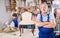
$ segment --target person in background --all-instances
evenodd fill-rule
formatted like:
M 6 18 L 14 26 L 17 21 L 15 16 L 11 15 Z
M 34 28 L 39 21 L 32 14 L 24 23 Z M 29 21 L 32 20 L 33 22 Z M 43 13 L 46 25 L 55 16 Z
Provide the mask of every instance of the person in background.
M 32 13 L 32 17 L 36 17 L 38 13 L 37 12 L 33 6 L 32 6 L 27 10 Z
M 40 4 L 37 4 L 36 7 L 37 13 L 40 13 Z
M 40 6 L 40 10 L 41 10 L 40 14 L 37 15 L 36 24 L 38 26 L 39 34 L 39 38 L 55 38 L 54 33 L 55 32 L 53 32 L 56 25 L 55 24 L 55 20 L 54 16 L 52 12 L 48 12 L 48 7 L 46 3 L 42 3 Z
M 34 21 L 36 17 L 37 13 L 34 8 L 34 7 L 31 6 L 28 10 L 31 14 L 32 12 L 32 20 Z
M 32 12 L 32 16 L 31 20 L 34 21 L 36 17 L 36 13 L 34 7 L 32 6 L 28 8 L 28 10 L 31 14 Z M 32 30 L 31 29 L 32 33 L 33 33 L 35 28 L 35 25 L 32 26 L 28 26 L 28 29 L 30 27 Z M 34 29 L 32 29 L 32 28 L 33 28 Z M 33 34 L 33 35 L 34 35 L 35 34 Z
M 58 8 L 55 8 L 54 10 L 54 14 L 56 22 L 56 27 L 54 31 L 55 31 L 55 37 L 58 38 L 60 37 L 59 30 L 60 32 L 59 28 L 60 26 L 59 15 L 60 12 L 57 11 Z M 60 10 L 60 9 L 59 8 L 59 10 Z M 57 13 L 58 13 L 58 14 L 57 15 Z
M 17 27 L 18 29 L 18 17 L 17 13 L 13 13 L 11 18 L 12 18 L 13 23 L 14 21 L 14 26 L 18 31 Z
M 22 22 L 22 13 L 26 12 L 25 11 L 25 9 L 26 8 L 22 7 L 20 9 L 20 19 Z M 20 25 L 19 28 L 20 29 L 22 29 L 22 33 L 24 33 L 24 26 Z
M 56 9 L 54 9 L 54 15 L 56 19 Z
M 19 20 L 20 22 L 20 18 L 18 21 L 18 18 L 19 18 L 17 13 L 15 9 L 14 9 L 11 14 L 10 20 L 6 22 L 7 28 L 5 29 L 10 29 L 6 31 L 18 31 L 19 30 L 18 27 L 18 22 Z
M 56 26 L 55 31 L 58 31 L 56 33 L 56 37 L 60 37 L 60 32 L 59 34 L 60 28 L 60 8 L 57 8 L 53 11 L 55 11 L 56 22 Z

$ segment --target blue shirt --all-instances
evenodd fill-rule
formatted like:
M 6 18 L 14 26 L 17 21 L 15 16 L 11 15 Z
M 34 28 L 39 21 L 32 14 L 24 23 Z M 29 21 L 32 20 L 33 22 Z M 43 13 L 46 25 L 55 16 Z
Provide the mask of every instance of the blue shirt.
M 55 38 L 53 30 L 53 28 L 48 28 L 42 27 L 38 27 L 39 31 L 39 38 Z M 48 13 L 49 15 L 49 21 L 54 20 L 54 14 L 50 12 L 49 14 L 48 12 L 46 16 L 45 16 L 42 15 L 42 16 L 43 20 L 42 18 L 43 22 L 46 22 L 48 18 Z M 38 14 L 37 17 L 37 19 L 41 21 L 41 14 Z
M 54 16 L 54 15 L 51 11 L 49 14 L 49 18 L 50 21 L 55 19 Z M 44 23 L 45 22 L 46 22 L 48 18 L 47 17 L 48 15 L 44 16 L 42 15 Z M 38 20 L 42 19 L 40 18 L 41 16 L 41 14 L 38 14 L 37 17 Z M 47 14 L 48 14 L 48 13 L 47 12 Z

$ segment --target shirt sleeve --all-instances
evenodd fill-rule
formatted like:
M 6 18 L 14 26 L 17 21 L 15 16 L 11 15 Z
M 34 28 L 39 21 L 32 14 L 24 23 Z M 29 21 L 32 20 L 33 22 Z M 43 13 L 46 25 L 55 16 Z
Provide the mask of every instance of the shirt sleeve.
M 50 16 L 50 20 L 55 20 L 54 14 L 53 13 L 49 13 L 51 14 L 48 16 Z
M 55 25 L 56 24 L 55 17 L 54 18 L 54 13 L 51 12 L 50 15 L 50 21 L 53 20 L 54 20 Z
M 18 24 L 20 21 L 20 16 L 18 16 Z
M 40 20 L 40 14 L 38 14 L 37 17 L 38 20 Z

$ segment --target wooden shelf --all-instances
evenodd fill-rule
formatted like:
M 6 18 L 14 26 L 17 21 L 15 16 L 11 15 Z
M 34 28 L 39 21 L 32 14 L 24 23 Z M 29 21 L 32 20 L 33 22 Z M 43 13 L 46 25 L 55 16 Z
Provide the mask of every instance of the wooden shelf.
M 15 0 L 11 0 L 10 4 L 11 8 L 12 9 L 10 10 L 15 9 L 16 5 L 16 1 Z

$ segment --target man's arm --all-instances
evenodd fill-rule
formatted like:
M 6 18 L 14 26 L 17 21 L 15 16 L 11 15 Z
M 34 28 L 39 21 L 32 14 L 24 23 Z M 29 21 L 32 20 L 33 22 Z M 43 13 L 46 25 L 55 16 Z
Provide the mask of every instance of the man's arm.
M 42 15 L 38 14 L 36 19 L 35 22 L 35 23 L 38 27 L 47 25 L 49 22 L 41 22 L 40 20 L 40 16 Z
M 48 22 L 48 24 L 43 27 L 50 28 L 55 28 L 56 26 L 54 20 L 50 20 L 52 21 Z
M 36 21 L 35 22 L 38 27 L 47 25 L 49 23 L 47 22 L 42 22 L 36 19 Z
M 46 25 L 43 27 L 50 28 L 55 28 L 56 26 L 54 15 L 53 13 L 50 13 L 49 18 L 50 16 L 50 22 Z

